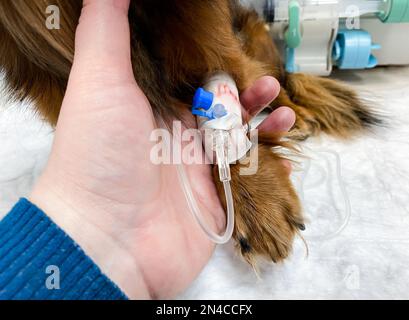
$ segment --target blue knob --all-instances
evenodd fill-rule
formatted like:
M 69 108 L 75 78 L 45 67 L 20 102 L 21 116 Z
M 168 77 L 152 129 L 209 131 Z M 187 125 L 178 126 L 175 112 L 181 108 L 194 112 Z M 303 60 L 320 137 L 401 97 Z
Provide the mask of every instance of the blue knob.
M 209 110 L 213 103 L 214 97 L 213 93 L 207 91 L 202 88 L 199 88 L 196 92 L 193 101 L 193 109 L 200 109 Z
M 378 61 L 372 53 L 373 50 L 377 50 L 381 48 L 380 45 L 373 44 L 371 35 L 367 31 L 361 30 L 347 30 L 341 29 L 338 34 L 333 50 L 333 60 L 339 69 L 362 69 L 375 67 L 378 63 Z

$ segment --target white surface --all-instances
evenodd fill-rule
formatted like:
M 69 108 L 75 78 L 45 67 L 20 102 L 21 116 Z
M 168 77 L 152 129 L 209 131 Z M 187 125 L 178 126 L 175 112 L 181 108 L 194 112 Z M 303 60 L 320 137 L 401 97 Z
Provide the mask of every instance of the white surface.
M 261 279 L 257 278 L 253 272 L 235 253 L 231 245 L 218 248 L 212 260 L 199 278 L 181 298 L 198 299 L 285 299 L 289 298 L 304 299 L 348 299 L 409 298 L 409 158 L 409 67 L 340 74 L 366 96 L 375 101 L 381 110 L 389 115 L 390 127 L 359 138 L 351 142 L 342 142 L 325 137 L 307 143 L 307 153 L 312 157 L 310 174 L 305 178 L 305 185 L 310 187 L 305 192 L 305 206 L 309 220 L 306 235 L 310 253 L 307 258 L 302 242 L 297 240 L 293 256 L 282 265 L 266 264 L 262 266 Z M 0 215 L 7 212 L 19 197 L 29 194 L 30 188 L 46 162 L 52 139 L 51 129 L 39 121 L 25 107 L 18 104 L 10 105 L 1 95 L 0 103 Z M 341 227 L 346 210 L 340 191 L 340 182 L 335 174 L 336 162 L 333 154 L 317 153 L 323 148 L 335 152 L 341 157 L 341 178 L 347 189 L 351 203 L 352 213 L 350 222 L 340 234 L 329 240 L 323 239 Z M 302 171 L 295 174 L 295 181 L 299 182 Z M 316 181 L 323 183 L 312 188 Z

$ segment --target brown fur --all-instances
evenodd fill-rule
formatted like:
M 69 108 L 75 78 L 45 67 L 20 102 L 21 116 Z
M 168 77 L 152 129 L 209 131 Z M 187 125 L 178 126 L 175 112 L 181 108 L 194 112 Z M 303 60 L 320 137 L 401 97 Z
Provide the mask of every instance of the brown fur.
M 338 81 L 313 76 L 304 74 L 289 74 L 286 78 L 285 86 L 275 103 L 291 107 L 297 113 L 297 120 L 295 126 L 289 136 L 295 139 L 303 140 L 309 137 L 318 135 L 322 132 L 341 138 L 351 138 L 361 132 L 375 125 L 379 125 L 382 123 L 375 114 L 369 111 L 368 107 L 358 98 L 357 94 L 348 87 Z
M 210 73 L 221 70 L 233 75 L 241 92 L 263 75 L 272 75 L 279 80 L 283 88 L 279 97 L 272 107 L 286 105 L 294 109 L 298 116 L 296 127 L 290 135 L 294 138 L 301 139 L 323 132 L 347 138 L 377 120 L 350 89 L 334 81 L 303 75 L 286 75 L 277 51 L 262 21 L 258 17 L 256 13 L 242 8 L 234 0 L 132 0 L 129 14 L 132 39 L 132 61 L 136 80 L 151 102 L 155 115 L 169 121 L 181 117 L 183 107 L 190 104 L 194 91 Z M 5 72 L 10 92 L 18 99 L 32 99 L 43 117 L 52 124 L 56 124 L 74 54 L 74 36 L 82 5 L 82 0 L 0 0 L 0 66 Z M 239 166 L 232 167 L 232 181 L 237 219 L 234 236 L 238 243 L 245 258 L 252 263 L 256 255 L 262 255 L 277 262 L 287 257 L 291 250 L 292 241 L 299 228 L 304 228 L 300 204 L 278 154 L 270 148 L 280 144 L 276 138 L 263 135 L 259 149 L 260 166 L 257 175 L 243 177 L 239 176 Z M 58 5 L 61 12 L 61 30 L 49 30 L 45 27 L 46 7 L 51 4 Z

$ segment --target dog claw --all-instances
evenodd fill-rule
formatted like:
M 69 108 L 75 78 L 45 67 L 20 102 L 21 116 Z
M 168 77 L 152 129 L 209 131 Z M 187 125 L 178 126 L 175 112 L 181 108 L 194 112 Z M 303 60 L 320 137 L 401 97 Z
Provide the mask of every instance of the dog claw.
M 298 224 L 297 226 L 301 231 L 305 231 L 306 229 L 306 228 L 305 224 Z
M 248 240 L 242 237 L 242 238 L 239 239 L 240 246 L 243 254 L 249 253 L 251 250 L 251 246 Z

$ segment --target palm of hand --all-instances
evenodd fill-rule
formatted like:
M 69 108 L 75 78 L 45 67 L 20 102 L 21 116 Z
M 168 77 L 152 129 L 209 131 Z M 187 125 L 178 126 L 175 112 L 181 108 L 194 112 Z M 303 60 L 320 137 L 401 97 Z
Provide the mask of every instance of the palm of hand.
M 134 81 L 126 81 L 124 85 L 102 83 L 100 88 L 95 87 L 85 90 L 86 94 L 71 94 L 69 90 L 63 104 L 71 106 L 63 108 L 57 128 L 54 146 L 47 170 L 53 173 L 43 178 L 44 184 L 62 199 L 76 198 L 69 206 L 75 209 L 78 222 L 95 226 L 115 242 L 114 247 L 119 247 L 130 256 L 143 274 L 144 280 L 152 296 L 161 297 L 170 297 L 184 288 L 195 278 L 209 259 L 214 249 L 214 245 L 202 231 L 189 210 L 185 196 L 180 186 L 175 166 L 171 165 L 154 165 L 149 156 L 154 143 L 149 141 L 151 133 L 156 128 L 150 105 Z M 215 229 L 222 229 L 224 222 L 224 211 L 221 207 L 213 182 L 210 165 L 193 165 L 186 168 L 203 215 Z M 87 81 L 76 86 L 83 88 L 94 82 Z M 88 214 L 91 212 L 102 212 L 102 215 Z

